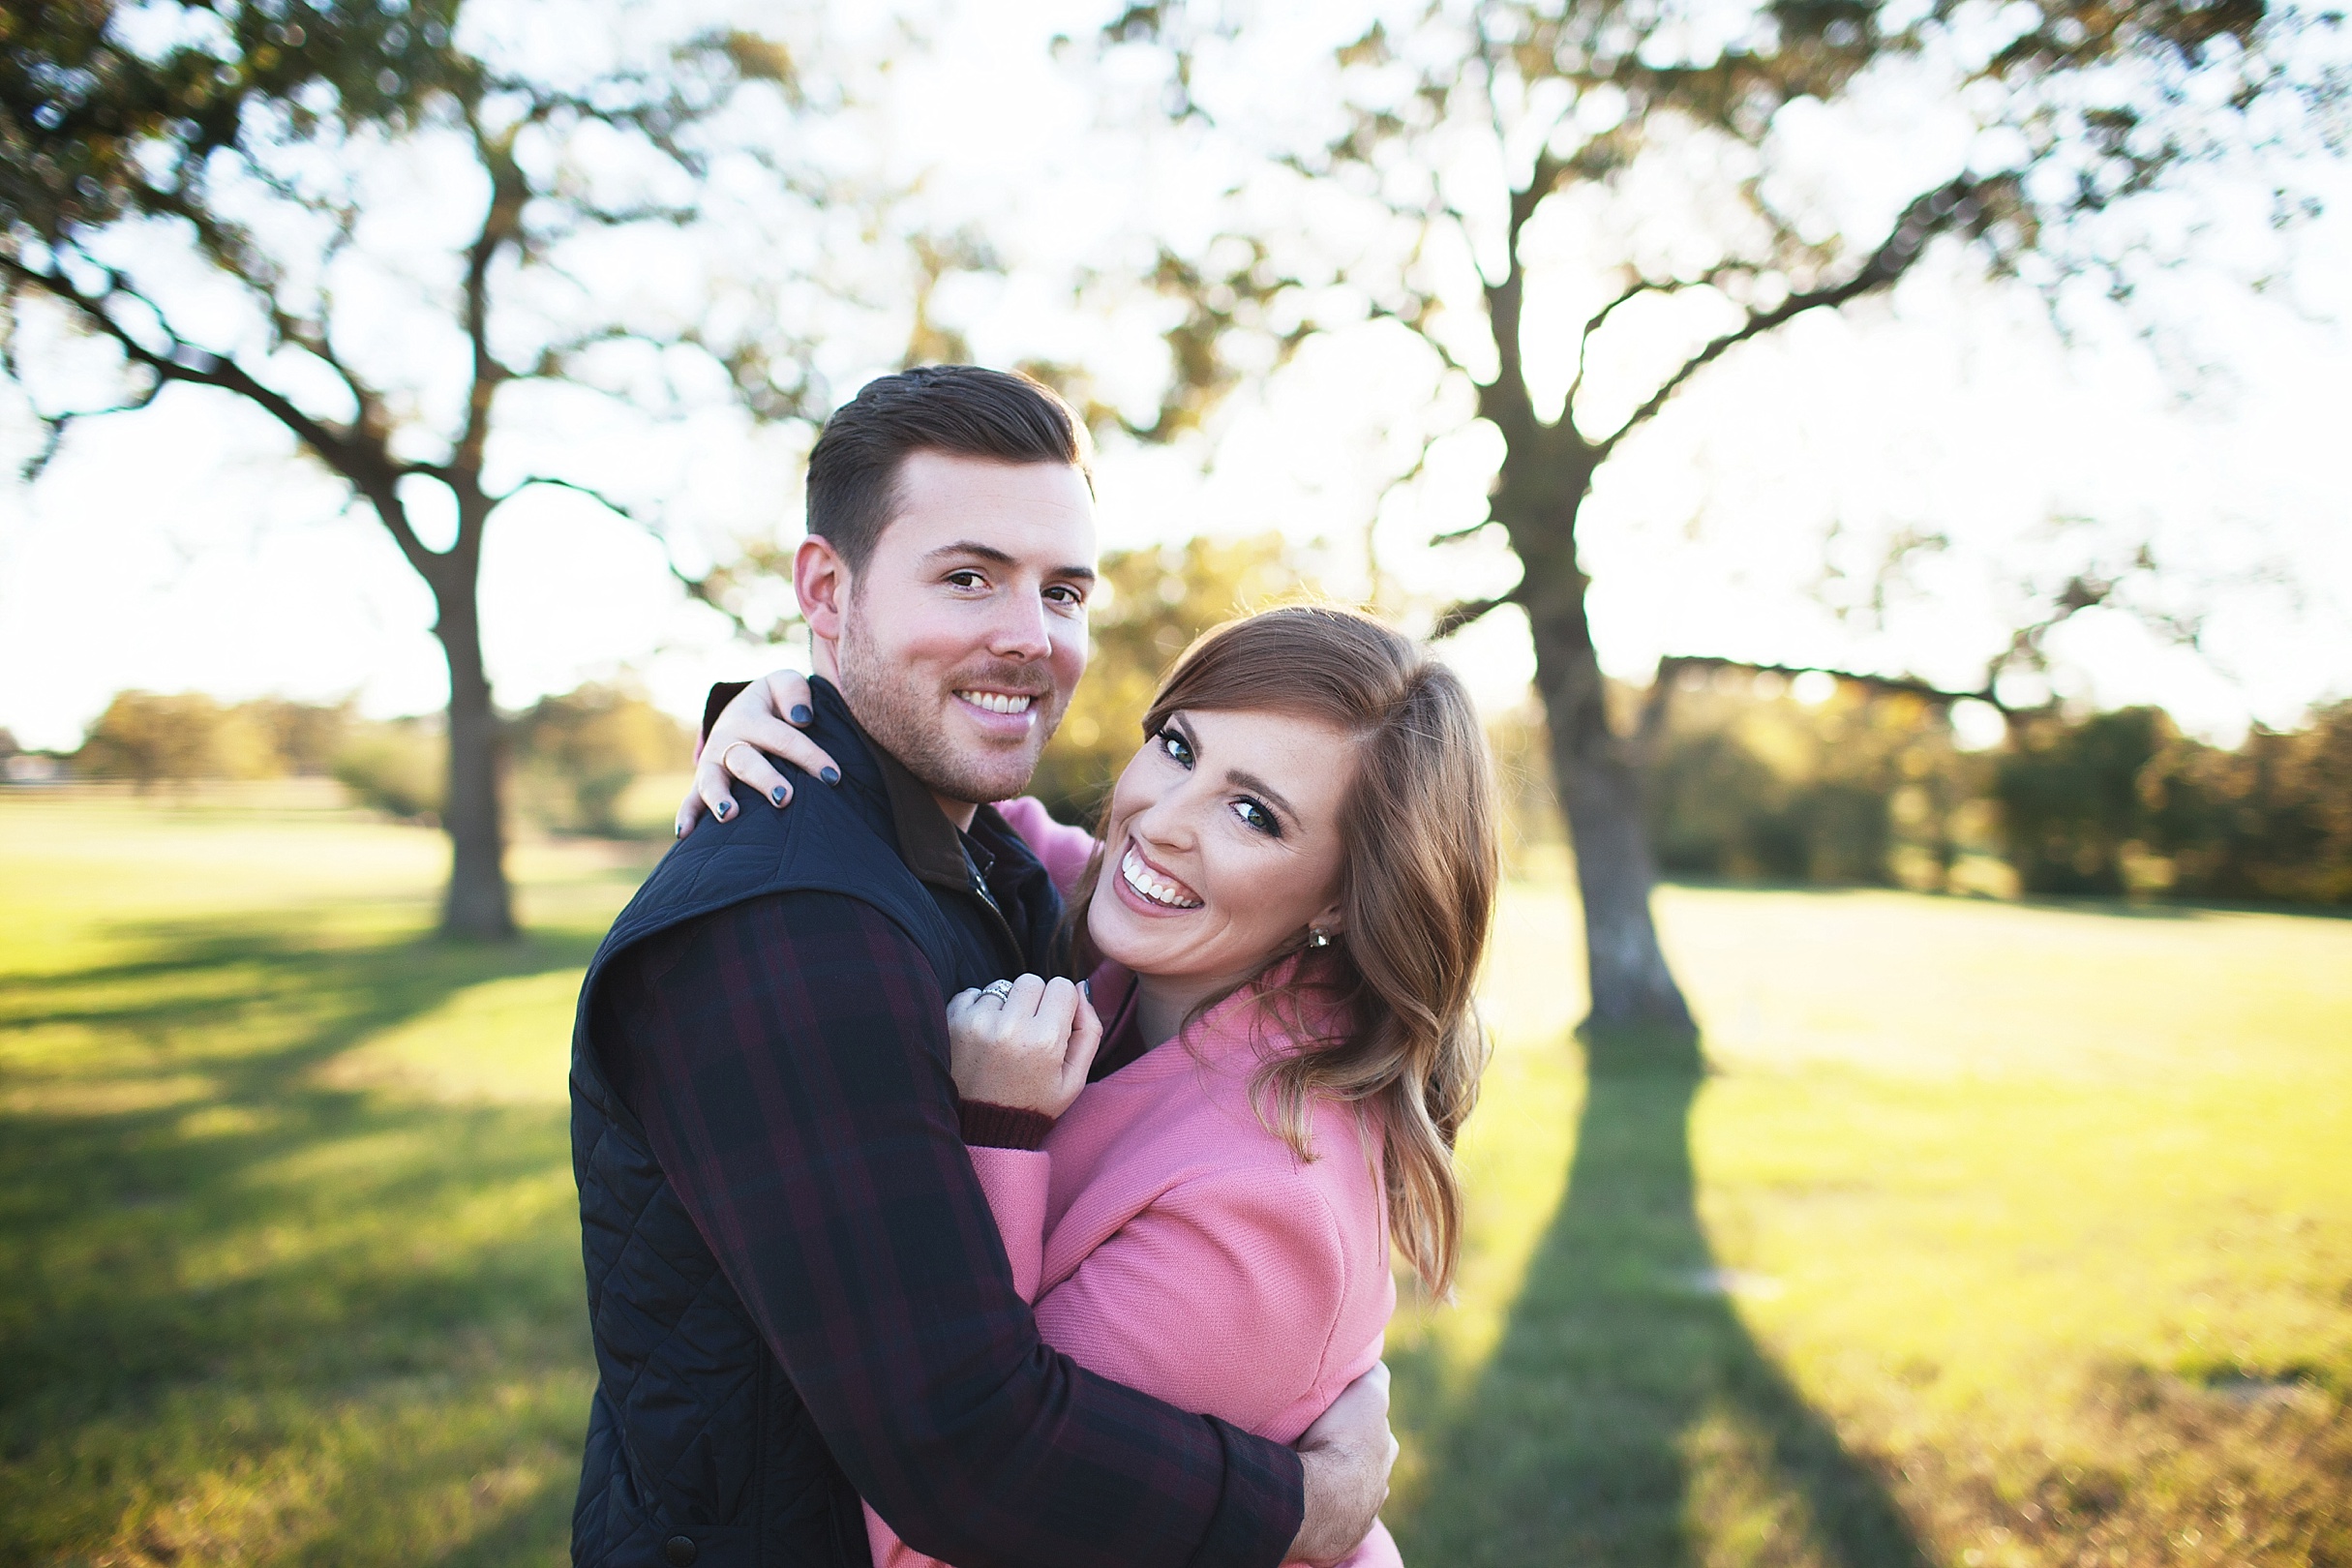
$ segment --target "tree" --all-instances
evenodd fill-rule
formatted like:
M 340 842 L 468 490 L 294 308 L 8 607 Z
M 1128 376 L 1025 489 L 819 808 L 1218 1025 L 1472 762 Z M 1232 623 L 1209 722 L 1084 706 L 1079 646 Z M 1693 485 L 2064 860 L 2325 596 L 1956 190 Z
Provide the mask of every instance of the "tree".
M 1985 3 L 1981 0 L 1778 0 L 1728 11 L 1667 0 L 1422 0 L 1392 6 L 1328 52 L 1321 83 L 1295 79 L 1268 106 L 1242 6 L 1133 4 L 1104 34 L 1109 48 L 1157 52 L 1170 114 L 1254 150 L 1232 226 L 1204 241 L 1166 240 L 1155 283 L 1184 308 L 1169 337 L 1172 393 L 1151 437 L 1195 421 L 1247 356 L 1288 353 L 1313 334 L 1385 322 L 1413 334 L 1503 440 L 1487 517 L 1456 538 L 1499 528 L 1522 570 L 1515 587 L 1441 614 L 1440 637 L 1507 603 L 1525 611 L 1583 908 L 1594 1025 L 1690 1027 L 1690 1011 L 1660 950 L 1649 909 L 1656 863 L 1643 832 L 1643 764 L 1655 724 L 1613 724 L 1588 616 L 1579 519 L 1601 469 L 1714 363 L 1792 320 L 1888 290 L 1938 243 L 1967 246 L 1990 272 L 2058 286 L 2082 277 L 2123 295 L 2160 258 L 2132 245 L 2121 216 L 2181 170 L 2235 151 L 2334 151 L 2343 71 L 2322 46 L 2339 18 L 2258 0 Z M 1783 165 L 1792 113 L 1900 77 L 1902 90 L 1974 131 L 1878 232 L 1851 240 Z M 2005 670 L 2033 663 L 2047 627 L 2154 568 L 2139 563 L 2057 574 L 1977 694 L 1991 698 Z M 1571 314 L 1575 291 L 1537 264 L 1534 237 L 1561 222 L 1626 236 L 1613 287 Z M 1644 316 L 1685 335 L 1660 373 L 1613 409 L 1588 373 L 1626 353 L 1625 324 Z M 1603 216 L 1671 200 L 1685 221 L 1651 228 Z M 1532 361 L 1548 354 L 1572 366 L 1564 396 L 1550 404 Z M 1872 683 L 1952 701 L 1928 681 L 1863 675 Z M 1671 659 L 1652 688 L 1661 702 L 1673 687 Z M 1568 317 L 1565 340 L 1540 323 Z
M 116 695 L 94 724 L 75 759 L 80 769 L 95 777 L 129 778 L 142 795 L 159 783 L 223 775 L 226 771 L 219 742 L 223 716 L 216 702 L 200 694 L 161 695 L 130 690 Z
M 823 385 L 789 327 L 831 231 L 870 221 L 788 150 L 799 124 L 839 108 L 840 96 L 781 44 L 740 33 L 710 33 L 588 67 L 536 67 L 495 16 L 460 16 L 460 0 L 30 1 L 0 17 L 0 362 L 26 392 L 46 431 L 34 474 L 77 419 L 146 407 L 172 387 L 205 388 L 256 411 L 347 488 L 431 589 L 450 679 L 442 820 L 453 853 L 441 928 L 452 937 L 501 938 L 515 930 L 503 860 L 498 726 L 482 651 L 476 589 L 486 529 L 500 507 L 533 487 L 560 487 L 657 526 L 657 509 L 598 486 L 596 441 L 525 439 L 565 389 L 604 394 L 620 417 L 682 420 L 716 407 L 747 422 L 804 421 L 824 410 Z M 107 404 L 68 401 L 85 366 L 49 326 L 58 320 L 109 359 L 122 395 Z M 787 272 L 735 286 L 730 256 L 764 248 L 755 222 L 791 230 L 795 243 L 764 236 Z M 739 579 L 672 565 L 688 589 L 740 621 Z M 386 299 L 423 300 L 396 323 Z M 565 421 L 595 428 L 575 403 Z

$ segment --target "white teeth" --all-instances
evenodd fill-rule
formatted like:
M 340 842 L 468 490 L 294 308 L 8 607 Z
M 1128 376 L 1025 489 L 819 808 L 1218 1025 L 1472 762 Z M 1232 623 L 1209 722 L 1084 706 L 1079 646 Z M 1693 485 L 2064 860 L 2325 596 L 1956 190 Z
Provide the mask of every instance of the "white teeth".
M 1194 909 L 1202 907 L 1202 901 L 1154 874 L 1144 862 L 1136 849 L 1131 844 L 1121 861 L 1120 872 L 1128 886 L 1149 901 L 1173 909 Z
M 959 698 L 975 706 L 993 712 L 1011 714 L 1027 712 L 1036 699 L 1029 695 L 1012 695 L 973 690 L 963 690 L 956 693 Z

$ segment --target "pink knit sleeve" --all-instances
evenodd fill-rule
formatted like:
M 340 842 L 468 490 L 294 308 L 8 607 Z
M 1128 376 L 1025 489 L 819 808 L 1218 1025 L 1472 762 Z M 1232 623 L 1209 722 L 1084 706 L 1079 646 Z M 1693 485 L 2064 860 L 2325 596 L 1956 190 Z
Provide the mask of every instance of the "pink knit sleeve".
M 1074 890 L 1098 844 L 1087 830 L 1056 822 L 1040 801 L 1032 796 L 997 803 L 996 810 L 1022 838 L 1046 868 L 1057 890 L 1066 897 Z
M 1043 1338 L 1090 1369 L 1184 1409 L 1211 1414 L 1280 1441 L 1292 1441 L 1320 1408 L 1302 1406 L 1328 1371 L 1351 1261 L 1324 1194 L 1309 1184 L 1268 1180 L 1263 1169 L 1217 1172 L 1178 1184 L 1079 1260 L 1068 1277 L 1049 1282 L 1036 1307 Z M 1346 1344 L 1335 1353 L 1350 1357 L 1363 1347 Z
M 1034 1303 L 1040 1279 L 1051 1159 L 1045 1151 L 972 1146 L 968 1151 L 1010 1262 L 1016 1289 L 1023 1301 Z
M 1009 1255 L 1017 1291 L 1024 1301 L 1034 1301 L 1040 1276 L 1051 1159 L 1045 1152 L 973 1145 L 968 1151 Z M 869 1504 L 863 1510 L 873 1568 L 920 1568 L 937 1562 L 906 1546 Z M 1359 1568 L 1352 1560 L 1344 1568 Z

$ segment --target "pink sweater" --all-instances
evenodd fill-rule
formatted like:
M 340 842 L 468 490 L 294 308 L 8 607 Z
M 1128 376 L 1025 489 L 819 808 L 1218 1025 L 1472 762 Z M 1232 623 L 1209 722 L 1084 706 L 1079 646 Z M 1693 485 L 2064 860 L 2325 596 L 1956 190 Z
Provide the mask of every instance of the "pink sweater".
M 1394 1302 L 1377 1131 L 1349 1107 L 1326 1101 L 1312 1107 L 1312 1161 L 1303 1161 L 1257 1118 L 1247 1090 L 1264 1054 L 1293 1048 L 1259 1019 L 1244 995 L 1223 1003 L 1174 1039 L 1084 1091 L 1037 1152 L 975 1147 L 971 1152 L 1023 1295 L 1034 1302 L 1042 1339 L 1092 1371 L 1189 1410 L 1215 1415 L 1278 1442 L 1293 1442 L 1344 1387 L 1377 1361 Z M 1053 823 L 1034 799 L 1000 807 L 1067 892 L 1094 849 L 1089 834 Z M 945 1568 L 904 1545 L 869 1507 L 866 1522 L 876 1568 Z M 1392 1538 L 1377 1524 L 1347 1568 L 1402 1568 Z M 1107 1006 L 1126 978 L 1108 967 L 1097 977 L 1097 998 Z

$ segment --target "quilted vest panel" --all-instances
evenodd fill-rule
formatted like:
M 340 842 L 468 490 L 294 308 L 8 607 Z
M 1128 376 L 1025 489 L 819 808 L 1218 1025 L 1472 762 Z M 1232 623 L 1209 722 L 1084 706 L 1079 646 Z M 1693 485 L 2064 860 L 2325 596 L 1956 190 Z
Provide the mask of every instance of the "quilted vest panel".
M 939 892 L 917 880 L 897 853 L 877 768 L 831 687 L 819 682 L 816 737 L 845 770 L 840 787 L 797 781 L 793 804 L 779 813 L 739 785 L 735 818 L 721 829 L 707 824 L 673 849 L 622 912 L 588 968 L 576 1019 L 571 1074 L 572 1131 L 590 1317 L 598 1372 L 574 1519 L 573 1560 L 584 1568 L 733 1568 L 742 1564 L 865 1568 L 869 1560 L 859 1500 L 652 1155 L 643 1130 L 605 1079 L 589 1031 L 598 981 L 615 956 L 653 934 L 743 901 L 785 891 L 817 890 L 854 895 L 887 916 L 924 953 L 945 995 L 1000 977 L 1006 955 L 977 901 Z M 1048 895 L 1029 930 L 1014 933 L 1033 955 L 1051 951 L 1054 908 Z

